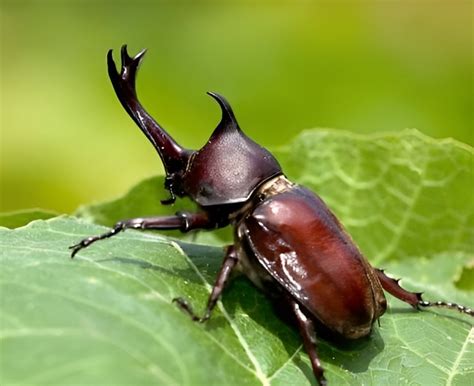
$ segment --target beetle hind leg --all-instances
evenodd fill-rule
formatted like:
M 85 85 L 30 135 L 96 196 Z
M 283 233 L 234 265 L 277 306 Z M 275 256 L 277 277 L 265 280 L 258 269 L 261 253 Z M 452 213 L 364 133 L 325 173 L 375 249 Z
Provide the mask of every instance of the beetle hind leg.
M 474 311 L 473 309 L 456 303 L 440 301 L 433 302 L 427 301 L 423 301 L 423 300 L 418 303 L 419 308 L 420 307 L 438 307 L 452 309 L 456 310 L 464 314 L 474 317 Z
M 320 386 L 327 386 L 327 381 L 324 375 L 324 370 L 317 353 L 316 347 L 317 343 L 316 334 L 313 321 L 307 316 L 298 303 L 291 299 L 290 303 L 292 310 L 297 321 L 299 330 L 302 337 L 305 349 L 309 356 L 314 374 Z
M 384 290 L 401 300 L 409 304 L 413 307 L 418 309 L 421 307 L 425 308 L 428 307 L 439 307 L 451 309 L 454 309 L 464 314 L 474 317 L 474 310 L 468 307 L 454 303 L 441 301 L 432 302 L 423 300 L 422 297 L 422 293 L 410 292 L 402 288 L 399 284 L 399 280 L 392 279 L 385 274 L 383 270 L 379 269 L 374 269 Z

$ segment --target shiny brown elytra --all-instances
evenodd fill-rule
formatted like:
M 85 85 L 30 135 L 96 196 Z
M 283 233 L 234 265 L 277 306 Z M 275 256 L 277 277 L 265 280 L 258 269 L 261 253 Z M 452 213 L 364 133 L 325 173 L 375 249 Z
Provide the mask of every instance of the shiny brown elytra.
M 176 229 L 186 232 L 191 230 L 220 228 L 229 225 L 234 227 L 235 243 L 227 247 L 225 257 L 210 296 L 203 316 L 197 316 L 187 302 L 180 297 L 173 300 L 196 321 L 205 322 L 210 316 L 233 270 L 241 271 L 295 321 L 310 359 L 315 377 L 320 385 L 328 384 L 316 350 L 316 329 L 319 325 L 343 338 L 355 339 L 370 335 L 373 324 L 386 311 L 386 301 L 383 290 L 416 308 L 434 306 L 453 308 L 470 316 L 474 315 L 471 309 L 453 303 L 423 301 L 420 293 L 407 292 L 381 270 L 372 267 L 358 249 L 339 221 L 319 197 L 307 189 L 291 182 L 284 175 L 279 164 L 271 153 L 250 139 L 242 132 L 226 99 L 216 93 L 209 93 L 219 104 L 222 110 L 222 119 L 204 147 L 197 151 L 184 149 L 147 113 L 138 100 L 135 87 L 136 73 L 145 51 L 131 58 L 123 45 L 121 52 L 122 68 L 118 74 L 110 49 L 107 56 L 108 73 L 121 104 L 152 143 L 163 161 L 166 174 L 165 186 L 171 197 L 161 203 L 170 205 L 178 197 L 188 196 L 199 206 L 197 213 L 179 212 L 172 216 L 138 218 L 121 221 L 108 233 L 87 238 L 72 247 L 72 258 L 80 250 L 99 240 L 111 237 L 128 228 L 165 230 Z

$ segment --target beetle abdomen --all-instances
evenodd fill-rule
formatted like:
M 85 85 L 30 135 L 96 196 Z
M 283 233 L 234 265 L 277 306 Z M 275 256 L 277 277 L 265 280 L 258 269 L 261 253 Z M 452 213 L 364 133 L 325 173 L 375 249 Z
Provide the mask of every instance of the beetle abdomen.
M 240 234 L 245 238 L 259 262 L 271 276 L 314 315 L 318 320 L 331 329 L 348 338 L 357 338 L 368 334 L 374 321 L 385 311 L 385 298 L 379 282 L 372 269 L 343 228 L 321 199 L 308 190 L 298 186 L 291 186 L 287 190 L 267 198 L 252 211 L 240 224 Z

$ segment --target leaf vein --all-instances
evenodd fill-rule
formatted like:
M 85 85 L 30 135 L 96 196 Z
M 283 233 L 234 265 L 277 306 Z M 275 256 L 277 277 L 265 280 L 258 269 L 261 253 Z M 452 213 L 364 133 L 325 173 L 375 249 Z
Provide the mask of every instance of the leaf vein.
M 454 362 L 452 367 L 448 372 L 448 378 L 446 382 L 446 386 L 451 386 L 457 370 L 461 361 L 461 359 L 466 352 L 470 343 L 472 344 L 472 340 L 474 339 L 474 327 L 472 328 L 471 328 L 464 341 L 460 351 L 459 352 Z
M 226 310 L 221 301 L 219 301 L 218 306 L 234 332 L 251 362 L 255 368 L 252 372 L 254 373 L 264 386 L 269 386 L 270 384 L 269 380 L 263 372 L 259 363 L 250 349 L 249 345 L 244 338 L 242 334 L 238 328 L 230 317 Z M 197 275 L 202 281 L 206 287 L 210 294 L 212 287 L 207 281 L 197 267 L 185 253 L 184 255 L 189 264 L 196 273 Z

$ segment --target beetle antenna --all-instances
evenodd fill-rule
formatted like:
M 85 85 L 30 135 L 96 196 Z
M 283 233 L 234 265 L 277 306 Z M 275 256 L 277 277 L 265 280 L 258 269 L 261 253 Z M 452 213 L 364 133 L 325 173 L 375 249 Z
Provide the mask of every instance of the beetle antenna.
M 437 307 L 457 310 L 461 313 L 474 317 L 474 311 L 473 309 L 456 303 L 440 301 L 433 302 L 421 300 L 417 303 L 419 307 Z

